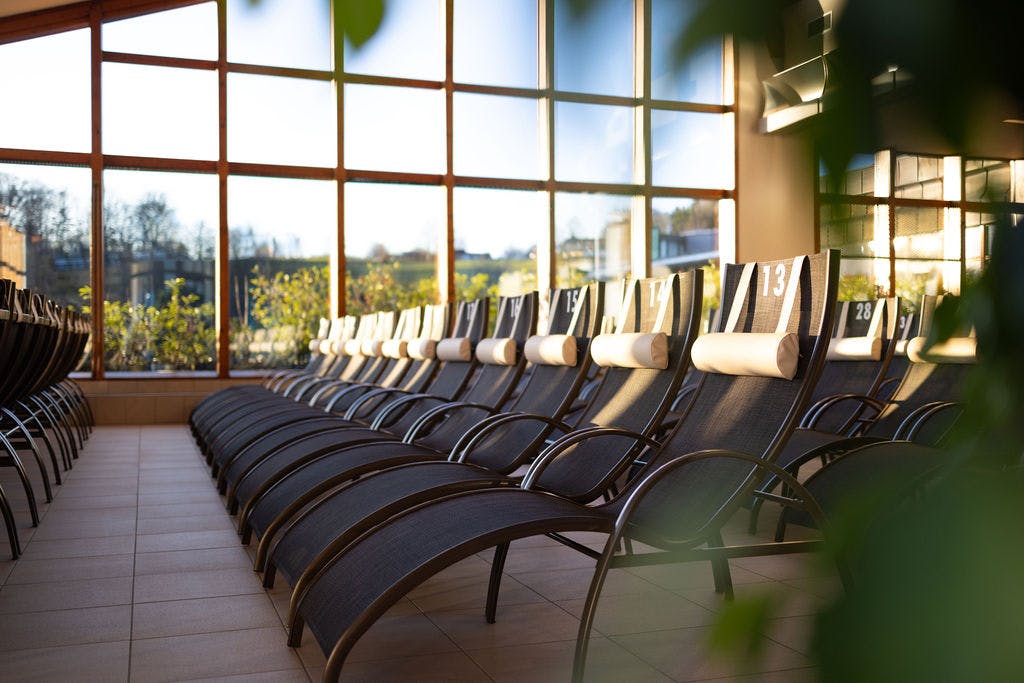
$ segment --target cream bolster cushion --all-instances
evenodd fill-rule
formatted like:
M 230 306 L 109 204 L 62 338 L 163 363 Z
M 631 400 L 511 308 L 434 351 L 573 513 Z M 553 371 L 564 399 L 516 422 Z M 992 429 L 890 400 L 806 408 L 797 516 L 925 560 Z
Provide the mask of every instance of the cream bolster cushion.
M 346 341 L 339 339 L 336 340 L 323 342 L 321 346 L 321 351 L 325 353 L 328 352 L 337 355 L 341 355 L 345 354 L 345 347 Z M 324 344 L 326 344 L 327 352 L 324 351 Z
M 387 340 L 382 343 L 381 352 L 383 356 L 394 359 L 399 359 L 408 357 L 408 340 Z
M 534 335 L 527 339 L 524 349 L 524 355 L 529 362 L 540 365 L 567 366 L 571 367 L 577 365 L 577 348 L 576 337 L 569 335 Z
M 345 342 L 343 346 L 343 350 L 346 355 L 353 356 L 361 354 L 361 341 L 356 339 L 352 339 Z
M 907 356 L 907 347 L 910 340 L 900 340 L 896 342 L 894 354 L 900 356 Z
M 827 355 L 827 361 L 867 361 L 872 360 L 876 361 L 881 359 L 882 341 L 880 337 L 850 337 L 830 340 Z
M 446 338 L 437 343 L 435 351 L 437 359 L 444 361 L 460 361 L 467 362 L 472 359 L 471 346 L 469 338 L 463 337 L 461 338 Z
M 313 339 L 309 342 L 308 347 L 310 352 L 315 354 L 318 353 L 322 353 L 321 348 L 322 340 L 318 339 Z
M 693 345 L 691 352 L 693 366 L 700 371 L 739 376 L 758 376 L 791 379 L 795 376 L 799 359 L 799 339 L 797 333 L 709 333 L 698 338 Z
M 361 343 L 360 348 L 361 353 L 365 356 L 380 357 L 382 354 L 383 340 L 375 339 L 366 340 Z
M 516 344 L 514 339 L 508 338 L 484 338 L 478 343 L 476 349 L 476 357 L 480 362 L 485 364 L 510 366 L 516 364 Z
M 408 355 L 412 358 L 418 360 L 424 360 L 436 358 L 436 351 L 437 341 L 427 338 L 416 338 L 409 341 L 407 347 Z
M 667 336 L 663 333 L 624 333 L 599 335 L 591 342 L 591 357 L 598 366 L 609 367 L 664 369 L 668 368 L 668 349 Z
M 967 364 L 974 363 L 976 358 L 976 339 L 972 337 L 955 337 L 941 343 L 937 343 L 925 350 L 926 337 L 915 337 L 907 343 L 907 357 L 914 362 L 948 363 Z

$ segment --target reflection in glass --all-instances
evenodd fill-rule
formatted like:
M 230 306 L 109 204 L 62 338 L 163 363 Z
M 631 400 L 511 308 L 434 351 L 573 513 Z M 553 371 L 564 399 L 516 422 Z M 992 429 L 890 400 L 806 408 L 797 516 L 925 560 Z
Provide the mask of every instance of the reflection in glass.
M 865 196 L 873 196 L 875 189 L 874 184 L 875 158 L 872 154 L 855 154 L 848 163 L 846 171 L 837 186 L 833 186 L 831 190 L 838 194 Z M 823 161 L 819 161 L 819 192 L 830 192 L 828 170 Z
M 345 43 L 345 72 L 385 76 L 439 80 L 443 78 L 444 70 L 441 11 L 442 3 L 431 0 L 388 0 L 383 21 L 371 40 L 356 49 Z
M 839 249 L 842 255 L 839 294 L 841 300 L 865 300 L 887 295 L 890 286 L 888 224 L 888 216 L 871 205 L 822 202 L 819 210 L 820 222 L 819 240 L 821 249 Z
M 332 87 L 329 82 L 247 74 L 231 73 L 228 77 L 228 154 L 230 161 L 335 167 L 337 154 L 336 106 Z
M 218 115 L 217 74 L 211 71 L 115 63 L 104 63 L 103 68 L 103 147 L 105 153 L 138 156 L 150 156 L 191 159 L 216 159 L 218 144 Z
M 296 367 L 305 364 L 308 354 L 308 342 L 315 336 L 320 318 L 328 314 L 329 253 L 337 225 L 337 195 L 335 181 L 328 181 L 231 176 L 228 185 L 230 338 L 232 368 Z
M 536 289 L 536 243 L 546 232 L 546 196 L 539 192 L 515 191 L 469 188 L 456 188 L 454 196 L 454 209 L 456 288 L 460 298 L 473 298 L 484 295 L 513 296 Z
M 104 298 L 105 366 L 109 371 L 210 370 L 215 367 L 214 257 L 218 220 L 218 180 L 213 175 L 128 171 L 104 171 Z
M 530 88 L 537 88 L 537 0 L 454 0 L 454 78 L 455 82 Z
M 438 298 L 436 271 L 437 248 L 444 235 L 446 205 L 444 188 L 434 186 L 358 183 L 349 182 L 345 188 L 345 245 L 347 273 L 347 313 L 356 314 L 437 302 Z
M 345 84 L 345 167 L 358 169 L 438 173 L 443 172 L 444 156 L 444 101 L 439 91 L 399 87 L 353 84 Z
M 5 93 L 17 99 L 0 105 L 0 147 L 82 152 L 89 151 L 91 146 L 90 131 L 90 41 L 88 28 L 49 36 L 0 45 L 0 72 Z
M 227 56 L 229 62 L 324 70 L 331 69 L 332 53 L 330 30 L 330 3 L 323 0 L 289 0 L 285 2 L 253 2 L 249 0 L 227 0 Z
M 964 161 L 965 201 L 981 201 L 1004 202 L 1012 201 L 1012 180 L 1010 163 L 1006 161 L 982 160 L 969 159 Z
M 539 156 L 539 125 L 537 100 L 532 99 L 456 93 L 454 97 L 454 157 L 455 173 L 461 175 L 537 179 L 542 177 Z
M 556 287 L 572 287 L 592 281 L 609 281 L 627 276 L 630 271 L 630 252 L 631 198 L 627 196 L 565 193 L 557 193 L 555 201 Z
M 653 185 L 664 186 L 702 188 L 732 188 L 734 184 L 733 114 L 712 114 L 655 110 L 651 114 L 653 156 L 652 161 Z
M 195 59 L 216 60 L 218 47 L 217 8 L 215 1 L 104 23 L 102 33 L 103 50 L 108 51 Z
M 692 18 L 696 5 L 692 0 L 653 0 L 651 9 L 652 19 L 651 44 L 651 94 L 654 99 L 670 100 L 723 105 L 726 101 L 723 84 L 723 46 L 721 40 L 714 41 L 701 47 L 679 68 L 674 67 L 675 41 L 684 31 Z
M 895 181 L 894 196 L 900 198 L 943 200 L 943 158 L 932 156 L 919 156 L 902 154 L 896 157 L 895 164 Z
M 633 95 L 633 0 L 593 0 L 584 16 L 575 16 L 571 0 L 556 0 L 555 13 L 555 88 L 559 90 L 595 94 L 629 96 Z
M 632 178 L 633 136 L 633 110 L 627 107 L 558 102 L 555 111 L 555 172 L 557 180 L 620 183 L 630 182 Z
M 702 266 L 718 259 L 718 201 L 683 198 L 656 198 L 652 200 L 651 254 L 652 276 L 663 276 L 673 272 L 679 272 Z

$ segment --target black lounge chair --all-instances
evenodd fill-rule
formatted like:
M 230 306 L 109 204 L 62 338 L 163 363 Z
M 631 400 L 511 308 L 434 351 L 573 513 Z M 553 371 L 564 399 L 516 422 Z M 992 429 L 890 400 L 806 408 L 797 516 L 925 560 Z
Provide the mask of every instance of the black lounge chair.
M 237 511 L 236 486 L 239 480 L 269 457 L 311 456 L 312 452 L 304 449 L 338 448 L 359 443 L 398 440 L 428 409 L 452 400 L 451 391 L 457 391 L 459 397 L 490 405 L 498 405 L 507 399 L 522 372 L 522 362 L 511 366 L 491 365 L 478 369 L 476 358 L 452 357 L 445 351 L 438 360 L 445 359 L 428 393 L 415 394 L 398 389 L 379 389 L 389 401 L 372 413 L 369 422 L 350 416 L 362 408 L 362 402 L 355 403 L 344 417 L 304 405 L 296 413 L 299 418 L 279 420 L 272 429 L 265 429 L 255 438 L 249 439 L 242 448 L 225 452 L 219 461 L 218 487 L 228 495 L 228 507 L 231 512 Z M 535 324 L 535 295 L 502 298 L 496 323 L 497 332 L 524 341 Z M 460 350 L 469 353 L 471 336 L 440 343 L 438 347 L 465 346 Z M 475 334 L 480 329 L 472 315 L 468 322 Z M 467 390 L 461 389 L 472 376 L 474 380 Z M 368 400 L 380 395 L 371 391 Z
M 297 599 L 289 643 L 296 645 L 306 624 L 329 657 L 323 679 L 336 681 L 347 654 L 361 635 L 407 591 L 449 565 L 486 548 L 497 546 L 488 605 L 494 604 L 508 543 L 522 537 L 545 533 L 599 560 L 580 622 L 574 678 L 582 680 L 588 639 L 605 575 L 610 567 L 694 560 L 710 560 L 719 590 L 730 591 L 728 558 L 809 549 L 815 542 L 803 541 L 725 548 L 719 528 L 753 493 L 766 472 L 790 477 L 771 463 L 805 408 L 825 357 L 833 317 L 839 264 L 837 251 L 794 260 L 725 268 L 722 306 L 727 308 L 725 329 L 739 332 L 738 336 L 715 337 L 693 349 L 694 362 L 706 372 L 684 416 L 664 444 L 641 437 L 655 451 L 642 471 L 606 503 L 590 506 L 534 488 L 539 485 L 548 490 L 555 475 L 601 477 L 566 451 L 538 460 L 520 488 L 496 488 L 455 494 L 416 506 L 376 526 L 352 542 L 327 563 Z M 765 373 L 767 369 L 746 362 L 756 354 L 772 357 L 779 346 L 787 346 L 784 366 L 773 369 L 780 377 L 725 374 L 724 370 Z M 609 535 L 604 551 L 599 554 L 560 535 L 566 531 L 599 531 Z M 653 553 L 616 555 L 622 539 L 633 538 L 663 550 Z M 816 512 L 812 501 L 798 497 L 786 502 Z M 626 433 L 619 430 L 599 430 L 590 437 Z M 743 350 L 730 355 L 726 347 Z
M 621 429 L 650 437 L 657 428 L 688 366 L 689 349 L 695 335 L 700 313 L 701 272 L 697 271 L 660 280 L 634 281 L 627 290 L 620 321 L 620 333 L 667 333 L 671 339 L 665 369 L 608 367 L 586 410 L 572 428 L 542 414 L 514 412 L 494 416 L 475 425 L 452 448 L 448 461 L 420 461 L 384 470 L 361 478 L 327 498 L 322 494 L 352 476 L 349 469 L 311 488 L 301 499 L 295 499 L 267 525 L 256 558 L 259 571 L 267 547 L 272 547 L 263 583 L 271 587 L 278 567 L 291 585 L 299 587 L 300 577 L 315 574 L 318 564 L 368 526 L 413 505 L 462 490 L 517 485 L 521 478 L 510 476 L 527 459 L 512 446 L 545 424 L 559 427 L 563 434 L 550 447 L 560 449 L 560 442 L 595 429 Z M 580 443 L 573 457 L 608 462 L 606 480 L 591 483 L 575 497 L 583 502 L 601 495 L 617 477 L 615 462 L 628 463 L 644 444 L 629 436 Z M 276 544 L 270 545 L 274 531 L 294 516 Z M 296 517 L 294 513 L 316 498 L 316 503 Z M 546 369 L 539 365 L 534 372 L 542 373 Z
M 248 504 L 265 490 L 294 470 L 314 460 L 321 460 L 340 453 L 344 459 L 350 448 L 360 446 L 367 453 L 393 450 L 403 440 L 429 447 L 455 440 L 483 414 L 498 409 L 507 402 L 523 373 L 526 361 L 520 350 L 515 357 L 505 362 L 480 358 L 480 368 L 471 388 L 454 401 L 426 394 L 411 394 L 394 401 L 385 408 L 369 428 L 340 420 L 329 434 L 319 434 L 312 440 L 299 435 L 284 447 L 252 448 L 233 462 L 229 478 L 229 509 L 235 511 L 240 505 L 239 526 L 245 542 L 249 540 L 252 528 L 247 522 Z M 481 341 L 479 347 L 498 340 L 509 342 L 521 350 L 535 327 L 536 292 L 518 297 L 505 298 L 499 308 L 496 328 L 498 337 Z M 438 419 L 454 408 L 460 408 L 461 414 L 434 427 Z M 397 420 L 389 420 L 392 406 L 399 415 Z M 275 496 L 287 490 L 278 487 Z M 296 495 L 309 488 L 303 485 Z
M 958 400 L 961 388 L 975 360 L 972 355 L 967 358 L 926 360 L 918 355 L 917 362 L 910 362 L 899 384 L 888 401 L 857 394 L 840 394 L 820 403 L 819 412 L 846 402 L 867 409 L 858 415 L 851 430 L 843 435 L 817 429 L 813 420 L 794 432 L 776 463 L 796 476 L 802 466 L 814 460 L 827 460 L 852 449 L 869 444 L 893 440 L 912 440 L 923 445 L 940 446 L 959 414 Z M 936 297 L 926 296 L 921 303 L 919 348 L 927 334 L 936 301 Z M 766 491 L 776 486 L 778 482 L 770 477 L 762 484 Z M 784 522 L 780 517 L 777 538 L 781 538 L 784 531 Z

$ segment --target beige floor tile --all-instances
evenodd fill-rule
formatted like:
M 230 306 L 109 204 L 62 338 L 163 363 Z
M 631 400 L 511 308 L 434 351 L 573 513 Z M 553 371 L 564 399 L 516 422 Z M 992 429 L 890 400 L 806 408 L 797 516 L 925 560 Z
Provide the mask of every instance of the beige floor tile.
M 65 498 L 61 496 L 57 497 L 53 505 L 54 509 L 63 511 L 96 509 L 119 508 L 129 505 L 134 507 L 138 500 L 137 494 L 133 493 L 128 494 L 124 493 L 112 496 L 89 496 Z
M 348 658 L 349 662 L 376 660 L 386 660 L 393 656 L 415 656 L 425 654 L 451 652 L 459 650 L 454 642 L 429 619 L 421 614 L 410 614 L 402 616 L 385 616 L 378 620 L 353 648 Z M 319 650 L 314 638 L 308 636 L 305 648 L 310 645 Z M 324 666 L 323 662 L 314 665 Z
M 560 683 L 571 679 L 574 657 L 575 639 L 564 641 L 472 651 L 467 652 L 492 679 L 499 682 L 520 683 Z M 624 681 L 635 682 L 668 683 L 671 679 L 620 646 L 604 638 L 592 638 L 587 659 L 586 681 L 616 683 Z
M 113 681 L 124 681 L 128 680 L 130 643 L 126 640 L 112 643 L 99 643 L 17 651 L 6 653 L 0 659 L 0 680 L 11 681 L 72 681 L 86 683 L 109 683 Z
M 301 663 L 297 655 L 287 646 L 284 629 L 270 628 L 137 640 L 132 643 L 131 678 L 133 683 L 192 680 L 222 676 L 290 670 L 301 670 Z
M 488 677 L 467 654 L 459 652 L 408 657 L 396 656 L 388 660 L 367 662 L 347 662 L 339 679 L 345 683 L 378 683 L 385 680 L 394 683 L 447 682 L 456 681 L 468 683 L 491 681 Z M 323 671 L 314 669 L 309 672 L 315 680 L 320 680 Z
M 37 583 L 83 579 L 94 579 L 132 576 L 134 559 L 131 554 L 77 558 L 59 558 L 40 560 L 20 560 L 6 581 L 11 584 Z
M 549 600 L 554 601 L 586 598 L 593 575 L 593 568 L 553 570 L 537 572 L 525 572 L 516 574 L 515 579 Z M 607 576 L 602 591 L 602 595 L 635 595 L 658 590 L 657 586 L 647 580 L 623 570 L 612 570 Z
M 488 586 L 488 577 L 472 577 L 446 578 L 434 577 L 410 592 L 408 596 L 417 607 L 424 612 L 480 608 L 485 604 Z M 526 604 L 546 601 L 542 596 L 520 583 L 514 578 L 506 576 L 502 582 L 499 598 L 499 606 Z
M 136 521 L 134 517 L 95 521 L 91 520 L 56 520 L 46 519 L 35 536 L 36 541 L 95 538 L 126 535 L 135 533 L 136 527 Z
M 135 554 L 135 575 L 164 574 L 179 572 L 203 571 L 218 569 L 251 569 L 252 563 L 247 552 L 236 544 L 232 547 L 141 553 Z
M 13 614 L 6 614 L 0 621 L 0 652 L 101 642 L 125 641 L 130 637 L 131 609 L 129 605 Z
M 523 572 L 532 572 L 550 570 L 588 568 L 593 569 L 595 561 L 579 552 L 560 544 L 525 548 L 513 544 L 509 552 L 504 569 L 506 573 L 513 575 Z
M 775 617 L 795 616 L 813 614 L 829 601 L 824 598 L 775 581 L 764 583 L 740 585 L 735 587 L 735 595 L 737 599 L 750 598 L 758 598 L 769 595 L 773 602 L 772 613 Z M 714 593 L 713 589 L 693 589 L 680 591 L 681 595 L 715 612 L 720 612 L 729 605 L 724 595 Z
M 709 650 L 708 640 L 710 627 L 698 627 L 619 636 L 613 636 L 612 640 L 622 646 L 675 680 L 689 681 L 794 669 L 809 666 L 810 662 L 806 657 L 772 641 L 766 639 L 760 656 L 755 659 L 749 659 L 733 654 L 712 654 Z
M 777 618 L 770 620 L 763 631 L 763 634 L 780 644 L 807 655 L 811 655 L 811 641 L 815 620 L 814 615 Z
M 211 678 L 193 679 L 186 683 L 306 683 L 312 681 L 320 681 L 320 676 L 312 680 L 304 670 L 287 670 L 280 671 L 222 676 Z
M 155 602 L 159 601 L 218 597 L 235 595 L 264 593 L 262 587 L 254 572 L 250 569 L 235 569 L 231 568 L 199 571 L 144 575 L 135 577 L 134 598 L 135 603 Z
M 40 584 L 9 584 L 0 589 L 0 614 L 9 614 L 23 612 L 36 612 L 53 610 L 131 604 L 132 582 L 131 577 L 118 577 L 116 578 L 90 579 Z
M 709 625 L 717 618 L 713 612 L 682 597 L 662 589 L 638 595 L 603 595 L 599 601 L 594 628 L 601 634 L 613 635 Z M 585 600 L 558 601 L 559 605 L 577 617 L 581 616 Z
M 125 536 L 107 537 L 91 539 L 74 539 L 43 541 L 31 541 L 25 549 L 24 559 L 30 560 L 57 558 L 84 557 L 107 555 L 118 555 L 132 553 L 135 549 L 135 536 L 130 534 Z
M 138 517 L 139 521 L 169 517 L 200 516 L 212 515 L 225 513 L 225 508 L 219 500 L 199 503 L 176 503 L 160 505 L 139 505 L 138 510 Z
M 227 514 L 222 510 L 214 514 L 177 517 L 169 517 L 138 520 L 138 534 L 169 533 L 199 531 L 216 531 L 221 530 L 234 531 L 235 527 L 231 519 Z
M 236 596 L 134 604 L 132 620 L 132 639 L 163 637 L 245 629 L 279 627 L 281 622 L 269 599 L 264 595 L 242 595 Z
M 235 532 L 230 530 L 219 530 L 217 531 L 199 531 L 156 534 L 144 534 L 138 536 L 137 549 L 139 553 L 164 551 L 235 547 L 239 546 L 239 538 Z
M 549 603 L 535 604 L 517 605 L 498 610 L 495 624 L 487 624 L 484 618 L 483 604 L 477 609 L 427 613 L 428 617 L 444 631 L 464 650 L 489 648 L 573 639 L 578 628 L 578 620 L 557 606 Z
M 712 588 L 714 584 L 713 574 L 709 562 L 690 562 L 647 566 L 618 570 L 631 573 L 659 586 L 672 590 L 678 590 L 694 588 Z M 734 585 L 750 583 L 766 582 L 768 578 L 732 563 L 730 567 L 730 573 Z

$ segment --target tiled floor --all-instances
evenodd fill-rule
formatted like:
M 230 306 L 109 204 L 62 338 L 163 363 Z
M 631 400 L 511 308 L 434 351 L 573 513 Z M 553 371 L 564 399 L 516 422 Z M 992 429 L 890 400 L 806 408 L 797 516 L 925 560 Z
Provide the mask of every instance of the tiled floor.
M 28 526 L 24 498 L 10 468 L 0 468 L 0 481 L 18 509 L 25 552 L 19 562 L 0 561 L 0 681 L 171 681 L 194 680 L 292 681 L 319 680 L 325 660 L 310 636 L 298 651 L 287 648 L 281 616 L 289 598 L 284 585 L 265 593 L 186 428 L 182 426 L 98 427 L 35 530 Z M 415 589 L 372 628 L 348 657 L 344 680 L 565 681 L 569 675 L 578 620 L 592 566 L 590 560 L 542 536 L 516 543 L 509 557 L 497 624 L 487 625 L 481 616 L 490 560 L 487 553 L 467 559 Z M 732 573 L 739 597 L 769 594 L 777 599 L 776 617 L 768 622 L 760 656 L 754 660 L 709 654 L 708 635 L 725 601 L 714 593 L 708 566 L 676 565 L 612 571 L 606 586 L 588 659 L 588 679 L 613 681 L 724 680 L 797 681 L 814 679 L 806 652 L 811 615 L 837 588 L 835 577 L 799 556 L 735 560 Z M 579 539 L 598 544 L 596 535 Z

